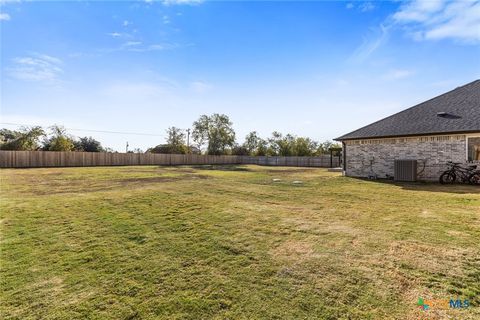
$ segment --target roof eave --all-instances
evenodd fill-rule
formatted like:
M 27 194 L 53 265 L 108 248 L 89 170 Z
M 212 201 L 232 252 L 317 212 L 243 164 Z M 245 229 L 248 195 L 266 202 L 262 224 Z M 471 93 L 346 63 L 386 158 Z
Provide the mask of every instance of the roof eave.
M 439 135 L 458 134 L 479 133 L 480 133 L 480 129 L 478 130 L 473 130 L 451 131 L 439 132 L 421 133 L 409 134 L 395 135 L 373 136 L 353 137 L 351 138 L 342 136 L 337 138 L 332 139 L 335 141 L 359 140 L 366 139 L 378 139 L 391 138 L 404 137 L 425 136 Z

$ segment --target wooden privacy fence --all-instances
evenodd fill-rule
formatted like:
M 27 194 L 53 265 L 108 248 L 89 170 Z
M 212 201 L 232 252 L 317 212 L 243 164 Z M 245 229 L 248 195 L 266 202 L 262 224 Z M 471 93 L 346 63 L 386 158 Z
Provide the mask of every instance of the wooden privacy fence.
M 241 160 L 240 164 L 252 164 L 272 166 L 287 166 L 310 167 L 336 167 L 340 166 L 338 158 L 333 158 L 331 159 L 329 155 L 321 155 L 323 156 L 308 157 L 290 156 L 292 157 L 276 156 L 240 156 Z
M 0 150 L 0 168 L 18 168 L 41 167 L 72 167 L 95 166 L 119 166 L 142 165 L 201 165 L 224 164 L 250 164 L 278 166 L 321 167 L 331 167 L 331 159 L 329 155 L 324 155 L 316 157 L 290 157 L 262 156 L 258 157 L 225 155 L 219 156 L 208 155 L 180 154 L 127 153 L 80 152 L 31 151 L 8 151 Z M 336 167 L 340 165 L 338 158 L 333 158 L 332 166 Z

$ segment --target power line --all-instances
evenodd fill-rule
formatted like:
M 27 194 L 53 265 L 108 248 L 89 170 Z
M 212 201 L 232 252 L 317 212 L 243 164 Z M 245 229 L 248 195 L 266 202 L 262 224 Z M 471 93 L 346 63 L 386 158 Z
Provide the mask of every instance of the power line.
M 161 134 L 146 133 L 130 132 L 115 131 L 99 130 L 88 129 L 68 128 L 64 128 L 67 130 L 73 131 L 94 132 L 98 133 L 119 134 L 133 135 L 148 136 L 154 136 L 165 137 L 165 135 Z M 6 125 L 25 126 L 34 126 L 36 125 L 28 124 L 11 123 L 7 122 L 0 122 L 0 124 Z

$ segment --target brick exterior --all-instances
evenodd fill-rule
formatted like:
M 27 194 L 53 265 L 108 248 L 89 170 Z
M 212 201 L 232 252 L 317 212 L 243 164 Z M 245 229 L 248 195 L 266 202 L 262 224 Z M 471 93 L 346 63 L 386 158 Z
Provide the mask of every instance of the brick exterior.
M 373 174 L 380 178 L 385 178 L 394 174 L 394 159 L 414 159 L 418 160 L 418 180 L 437 181 L 440 175 L 446 168 L 446 162 L 451 161 L 464 163 L 466 160 L 466 135 L 440 135 L 438 136 L 402 137 L 379 139 L 355 140 L 344 141 L 346 145 L 346 175 L 356 177 L 367 177 Z

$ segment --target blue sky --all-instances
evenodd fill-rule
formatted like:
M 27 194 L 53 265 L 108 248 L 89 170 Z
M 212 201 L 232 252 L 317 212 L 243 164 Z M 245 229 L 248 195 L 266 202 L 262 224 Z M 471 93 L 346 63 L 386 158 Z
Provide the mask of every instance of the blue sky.
M 1 122 L 44 125 L 61 124 L 68 128 L 163 134 L 169 125 L 187 129 L 200 114 L 225 113 L 232 118 L 239 142 L 250 131 L 255 130 L 266 137 L 274 130 L 312 137 L 317 140 L 331 139 L 461 85 L 480 78 L 480 1 L 376 2 L 262 2 L 178 1 L 89 1 L 39 2 L 2 0 L 1 5 Z M 124 150 L 125 142 L 142 149 L 164 142 L 164 137 L 84 132 L 71 130 L 71 134 L 79 136 L 92 135 L 113 149 Z

